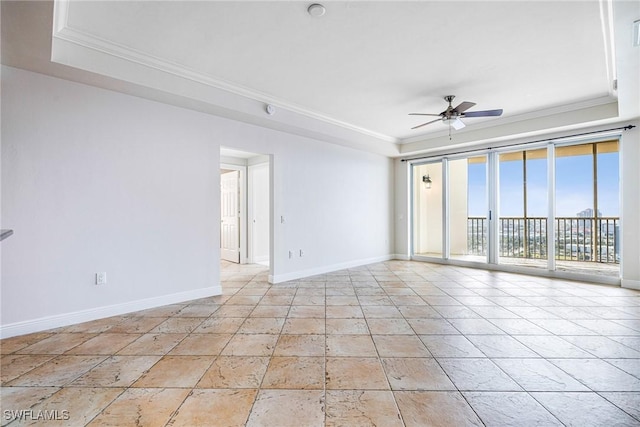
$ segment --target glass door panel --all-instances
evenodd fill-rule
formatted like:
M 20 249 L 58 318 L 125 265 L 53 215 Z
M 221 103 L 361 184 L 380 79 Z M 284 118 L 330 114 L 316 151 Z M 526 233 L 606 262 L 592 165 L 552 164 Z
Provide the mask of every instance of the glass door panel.
M 547 148 L 542 149 L 518 151 L 500 154 L 498 159 L 499 181 L 498 195 L 499 199 L 498 212 L 498 264 L 543 268 L 547 268 L 547 217 L 548 213 L 547 190 Z
M 611 276 L 619 277 L 619 199 L 619 162 L 617 141 L 606 141 L 602 142 L 556 147 L 556 269 L 560 271 Z
M 486 263 L 488 250 L 487 191 L 487 155 L 458 159 L 448 161 L 449 213 L 450 258 L 452 259 Z
M 437 162 L 413 166 L 413 228 L 412 251 L 414 255 L 439 258 L 443 258 L 443 210 L 443 163 Z

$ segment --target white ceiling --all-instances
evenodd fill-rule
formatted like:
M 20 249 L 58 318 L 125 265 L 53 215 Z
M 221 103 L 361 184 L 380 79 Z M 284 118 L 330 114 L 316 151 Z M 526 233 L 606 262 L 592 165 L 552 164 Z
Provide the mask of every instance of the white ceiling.
M 614 120 L 611 108 L 600 108 L 616 102 L 613 80 L 617 72 L 612 52 L 613 18 L 607 1 L 359 1 L 325 1 L 326 15 L 316 19 L 305 12 L 311 1 L 199 1 L 193 2 L 151 1 L 73 1 L 56 3 L 52 58 L 56 62 L 122 81 L 171 93 L 212 106 L 214 113 L 274 128 L 299 127 L 331 141 L 348 138 L 360 144 L 411 143 L 444 135 L 448 129 L 439 122 L 416 130 L 409 129 L 427 120 L 407 115 L 411 112 L 440 113 L 446 106 L 443 95 L 457 95 L 455 102 L 470 101 L 478 103 L 469 111 L 504 108 L 502 118 L 468 118 L 462 133 L 592 107 L 585 120 Z M 6 7 L 3 1 L 3 40 L 5 35 L 5 9 L 14 14 L 25 7 Z M 276 114 L 269 116 L 264 111 L 265 103 L 276 105 Z M 20 62 L 15 45 L 7 62 Z M 8 29 L 26 31 L 25 27 Z

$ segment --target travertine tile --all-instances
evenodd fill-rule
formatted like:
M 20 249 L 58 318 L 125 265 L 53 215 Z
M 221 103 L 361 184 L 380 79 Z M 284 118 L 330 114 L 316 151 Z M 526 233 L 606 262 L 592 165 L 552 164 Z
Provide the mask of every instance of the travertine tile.
M 285 320 L 284 318 L 279 318 L 251 317 L 246 319 L 238 331 L 238 333 L 245 334 L 279 334 L 284 324 Z
M 164 318 L 158 317 L 147 317 L 138 316 L 134 317 L 130 317 L 114 326 L 109 329 L 109 333 L 130 333 L 134 334 L 138 333 L 143 334 L 148 332 L 164 321 Z
M 273 426 L 286 427 L 293 427 L 306 426 L 310 427 L 321 426 L 324 424 L 324 392 L 321 390 L 261 390 L 258 395 L 247 423 L 247 427 L 269 427 Z
M 627 346 L 603 336 L 563 336 L 563 339 L 596 356 L 602 358 L 629 358 L 640 359 L 640 352 Z M 640 365 L 640 360 L 638 362 Z
M 297 306 L 291 306 L 288 316 L 290 318 L 325 318 L 325 308 L 326 307 L 322 306 L 295 305 Z
M 22 410 L 27 410 L 36 405 L 42 402 L 47 398 L 57 392 L 61 388 L 57 387 L 18 387 L 0 387 L 0 400 L 2 404 L 2 416 L 0 419 L 0 425 L 5 426 L 19 418 L 18 412 Z M 8 416 L 4 411 L 9 411 Z
M 563 371 L 544 359 L 493 359 L 493 362 L 496 364 L 522 387 L 525 391 L 590 391 L 587 387 Z
M 213 359 L 206 356 L 164 356 L 147 372 L 140 377 L 131 387 L 144 388 L 194 387 L 212 363 Z
M 70 386 L 75 387 L 128 387 L 142 375 L 146 371 L 152 367 L 157 361 L 161 359 L 161 356 L 111 356 L 73 382 Z
M 509 357 L 522 358 L 533 358 L 540 357 L 539 355 L 528 348 L 512 337 L 505 335 L 471 335 L 467 338 L 488 357 L 505 358 Z
M 415 262 L 389 261 L 269 286 L 265 267 L 222 262 L 223 295 L 191 301 L 0 341 L 3 408 L 73 408 L 73 425 L 122 425 L 137 417 L 140 425 L 296 425 L 483 425 L 476 413 L 489 425 L 591 425 L 640 425 L 640 367 L 640 293 L 629 289 Z
M 468 357 L 481 358 L 487 356 L 475 346 L 463 335 L 421 335 L 420 338 L 432 355 L 437 358 L 441 358 L 452 357 L 457 358 Z
M 189 393 L 190 389 L 174 388 L 130 388 L 125 391 L 102 412 L 87 425 L 92 427 L 105 426 L 130 426 L 134 427 L 141 426 L 156 426 L 165 425 L 176 410 L 182 403 Z
M 183 308 L 177 313 L 173 316 L 180 317 L 185 317 L 206 318 L 212 315 L 220 306 L 214 305 L 197 304 L 193 303 L 195 304 L 190 304 Z
M 242 356 L 219 356 L 212 364 L 202 377 L 197 386 L 199 388 L 246 388 L 250 389 L 259 388 L 268 366 L 270 357 Z
M 201 334 L 193 333 L 185 338 L 175 347 L 168 353 L 172 355 L 218 355 L 228 343 L 233 336 L 233 334 Z
M 62 354 L 77 346 L 94 337 L 97 334 L 91 333 L 58 333 L 43 339 L 29 346 L 16 351 L 16 353 L 23 354 Z
M 591 358 L 596 356 L 583 350 L 560 337 L 544 335 L 546 336 L 515 336 L 514 338 L 541 356 L 547 358 Z
M 167 333 L 157 334 L 148 333 L 150 334 L 145 334 L 118 352 L 119 355 L 163 355 L 167 353 L 186 337 L 186 334 L 171 334 Z
M 403 425 L 391 391 L 357 390 L 328 390 L 326 393 L 326 426 L 380 426 L 391 427 L 395 426 L 402 427 Z
M 373 339 L 379 355 L 382 357 L 431 357 L 431 355 L 425 346 L 416 335 L 373 335 Z
M 466 358 L 464 359 L 438 359 L 439 363 L 459 390 L 464 391 L 522 391 L 522 388 L 517 384 L 497 366 L 490 359 L 478 359 Z
M 27 355 L 16 354 L 4 356 L 0 359 L 0 384 L 4 385 L 10 381 L 28 372 L 57 356 L 54 355 Z
M 390 335 L 413 335 L 415 332 L 406 320 L 394 318 L 395 319 L 379 319 L 373 318 L 367 320 L 367 324 L 372 334 L 383 335 L 383 334 Z
M 638 420 L 636 420 L 622 410 L 612 404 L 602 397 L 595 393 L 570 393 L 548 392 L 537 392 L 531 394 L 533 398 L 543 405 L 550 413 L 567 426 L 594 427 L 613 425 L 618 425 L 633 426 L 638 425 Z
M 561 422 L 552 415 L 542 406 L 528 394 L 524 392 L 465 392 L 464 396 L 487 427 L 494 426 L 498 427 L 515 426 L 564 426 Z
M 287 318 L 281 333 L 286 335 L 307 334 L 325 334 L 325 320 L 316 318 Z
M 360 306 L 326 306 L 326 319 L 360 319 L 364 318 L 363 312 Z
M 193 390 L 189 395 L 168 424 L 174 427 L 182 426 L 187 427 L 201 426 L 216 427 L 239 427 L 244 426 L 248 418 L 254 401 L 258 391 L 253 389 L 237 390 L 226 390 L 204 389 L 202 390 Z
M 433 335 L 452 335 L 459 334 L 458 330 L 452 326 L 450 322 L 445 319 L 439 318 L 428 318 L 424 319 L 409 319 L 408 321 L 416 334 Z
M 625 372 L 602 360 L 596 359 L 549 359 L 549 361 L 581 382 L 590 388 L 595 391 L 631 391 L 640 392 L 640 379 Z
M 395 391 L 393 392 L 404 422 L 406 427 L 422 427 L 426 426 L 435 427 L 468 426 L 482 426 L 484 425 L 463 397 L 459 392 L 408 391 Z
M 40 332 L 25 335 L 8 338 L 0 340 L 0 354 L 3 355 L 12 353 L 36 343 L 52 335 L 52 332 Z
M 377 352 L 371 336 L 367 335 L 327 335 L 326 340 L 326 355 L 336 357 L 338 356 L 343 357 L 355 356 L 356 357 L 377 357 Z
M 442 315 L 436 311 L 433 307 L 424 305 L 425 306 L 418 306 L 414 305 L 406 306 L 399 305 L 398 309 L 401 313 L 406 319 L 432 319 L 442 318 Z
M 325 335 L 280 335 L 279 339 L 274 352 L 274 356 L 324 356 L 325 350 Z
M 384 373 L 379 358 L 340 357 L 339 358 L 329 357 L 326 362 L 326 389 L 348 389 L 379 390 L 389 390 L 389 385 Z
M 270 356 L 275 348 L 279 336 L 274 334 L 236 334 L 227 345 L 222 352 L 223 355 L 242 356 Z
M 117 333 L 102 333 L 90 339 L 68 351 L 67 354 L 92 355 L 108 355 L 118 351 L 137 339 L 142 335 L 138 334 Z
M 215 334 L 234 333 L 238 331 L 245 319 L 242 317 L 212 317 L 201 323 L 199 327 L 195 329 L 194 333 L 211 333 Z
M 7 384 L 11 386 L 63 386 L 79 377 L 107 358 L 104 356 L 89 356 L 61 355 L 41 365 L 12 381 Z
M 183 318 L 169 318 L 160 324 L 150 331 L 150 333 L 188 333 L 192 332 L 202 324 L 205 318 L 200 318 L 187 317 Z
M 324 389 L 325 369 L 324 357 L 272 357 L 261 385 L 261 389 Z
M 370 332 L 367 323 L 364 319 L 334 318 L 326 318 L 326 332 L 328 335 L 333 334 L 346 334 L 353 335 L 370 334 Z
M 640 422 L 640 393 L 634 392 L 606 392 L 598 394 L 633 417 Z
M 264 304 L 264 298 L 261 303 L 255 307 L 255 309 L 251 312 L 250 317 L 258 317 L 281 318 L 285 318 L 289 315 L 290 305 L 268 305 Z
M 382 360 L 383 366 L 388 380 L 391 386 L 392 390 L 456 390 L 456 388 L 434 358 L 387 358 Z
M 97 415 L 125 390 L 122 388 L 103 388 L 72 387 L 68 388 L 64 388 L 31 409 L 36 413 L 43 411 L 53 412 L 59 421 L 51 421 L 50 425 L 62 424 L 84 426 Z M 31 422 L 23 425 L 43 426 L 42 420 L 35 420 Z

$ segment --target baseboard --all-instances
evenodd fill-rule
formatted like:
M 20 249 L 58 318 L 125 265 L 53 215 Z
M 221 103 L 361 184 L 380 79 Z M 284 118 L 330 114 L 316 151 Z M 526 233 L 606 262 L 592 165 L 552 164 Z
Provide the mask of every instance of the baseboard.
M 39 318 L 31 320 L 13 323 L 4 325 L 0 325 L 0 338 L 5 338 L 37 332 L 70 325 L 129 313 L 133 312 L 186 301 L 218 295 L 222 294 L 222 287 L 219 285 L 212 287 L 199 289 L 155 297 L 118 304 Z
M 360 266 L 395 259 L 393 254 L 365 259 L 356 260 L 343 263 L 335 264 L 303 270 L 283 274 L 273 275 L 269 275 L 269 283 L 280 283 L 312 276 Z
M 406 261 L 410 261 L 411 259 L 412 258 L 408 255 L 402 254 L 393 254 L 392 256 L 393 258 L 391 259 Z
M 640 290 L 640 280 L 636 280 L 622 279 L 621 282 L 621 287 L 626 288 Z

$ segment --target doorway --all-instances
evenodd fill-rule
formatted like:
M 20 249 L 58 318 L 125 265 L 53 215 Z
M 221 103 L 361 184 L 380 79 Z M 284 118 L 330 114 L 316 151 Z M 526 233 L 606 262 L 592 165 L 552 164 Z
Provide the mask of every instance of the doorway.
M 238 264 L 259 264 L 270 267 L 271 263 L 270 220 L 271 201 L 270 156 L 225 148 L 221 148 L 220 167 L 220 257 L 222 261 Z

